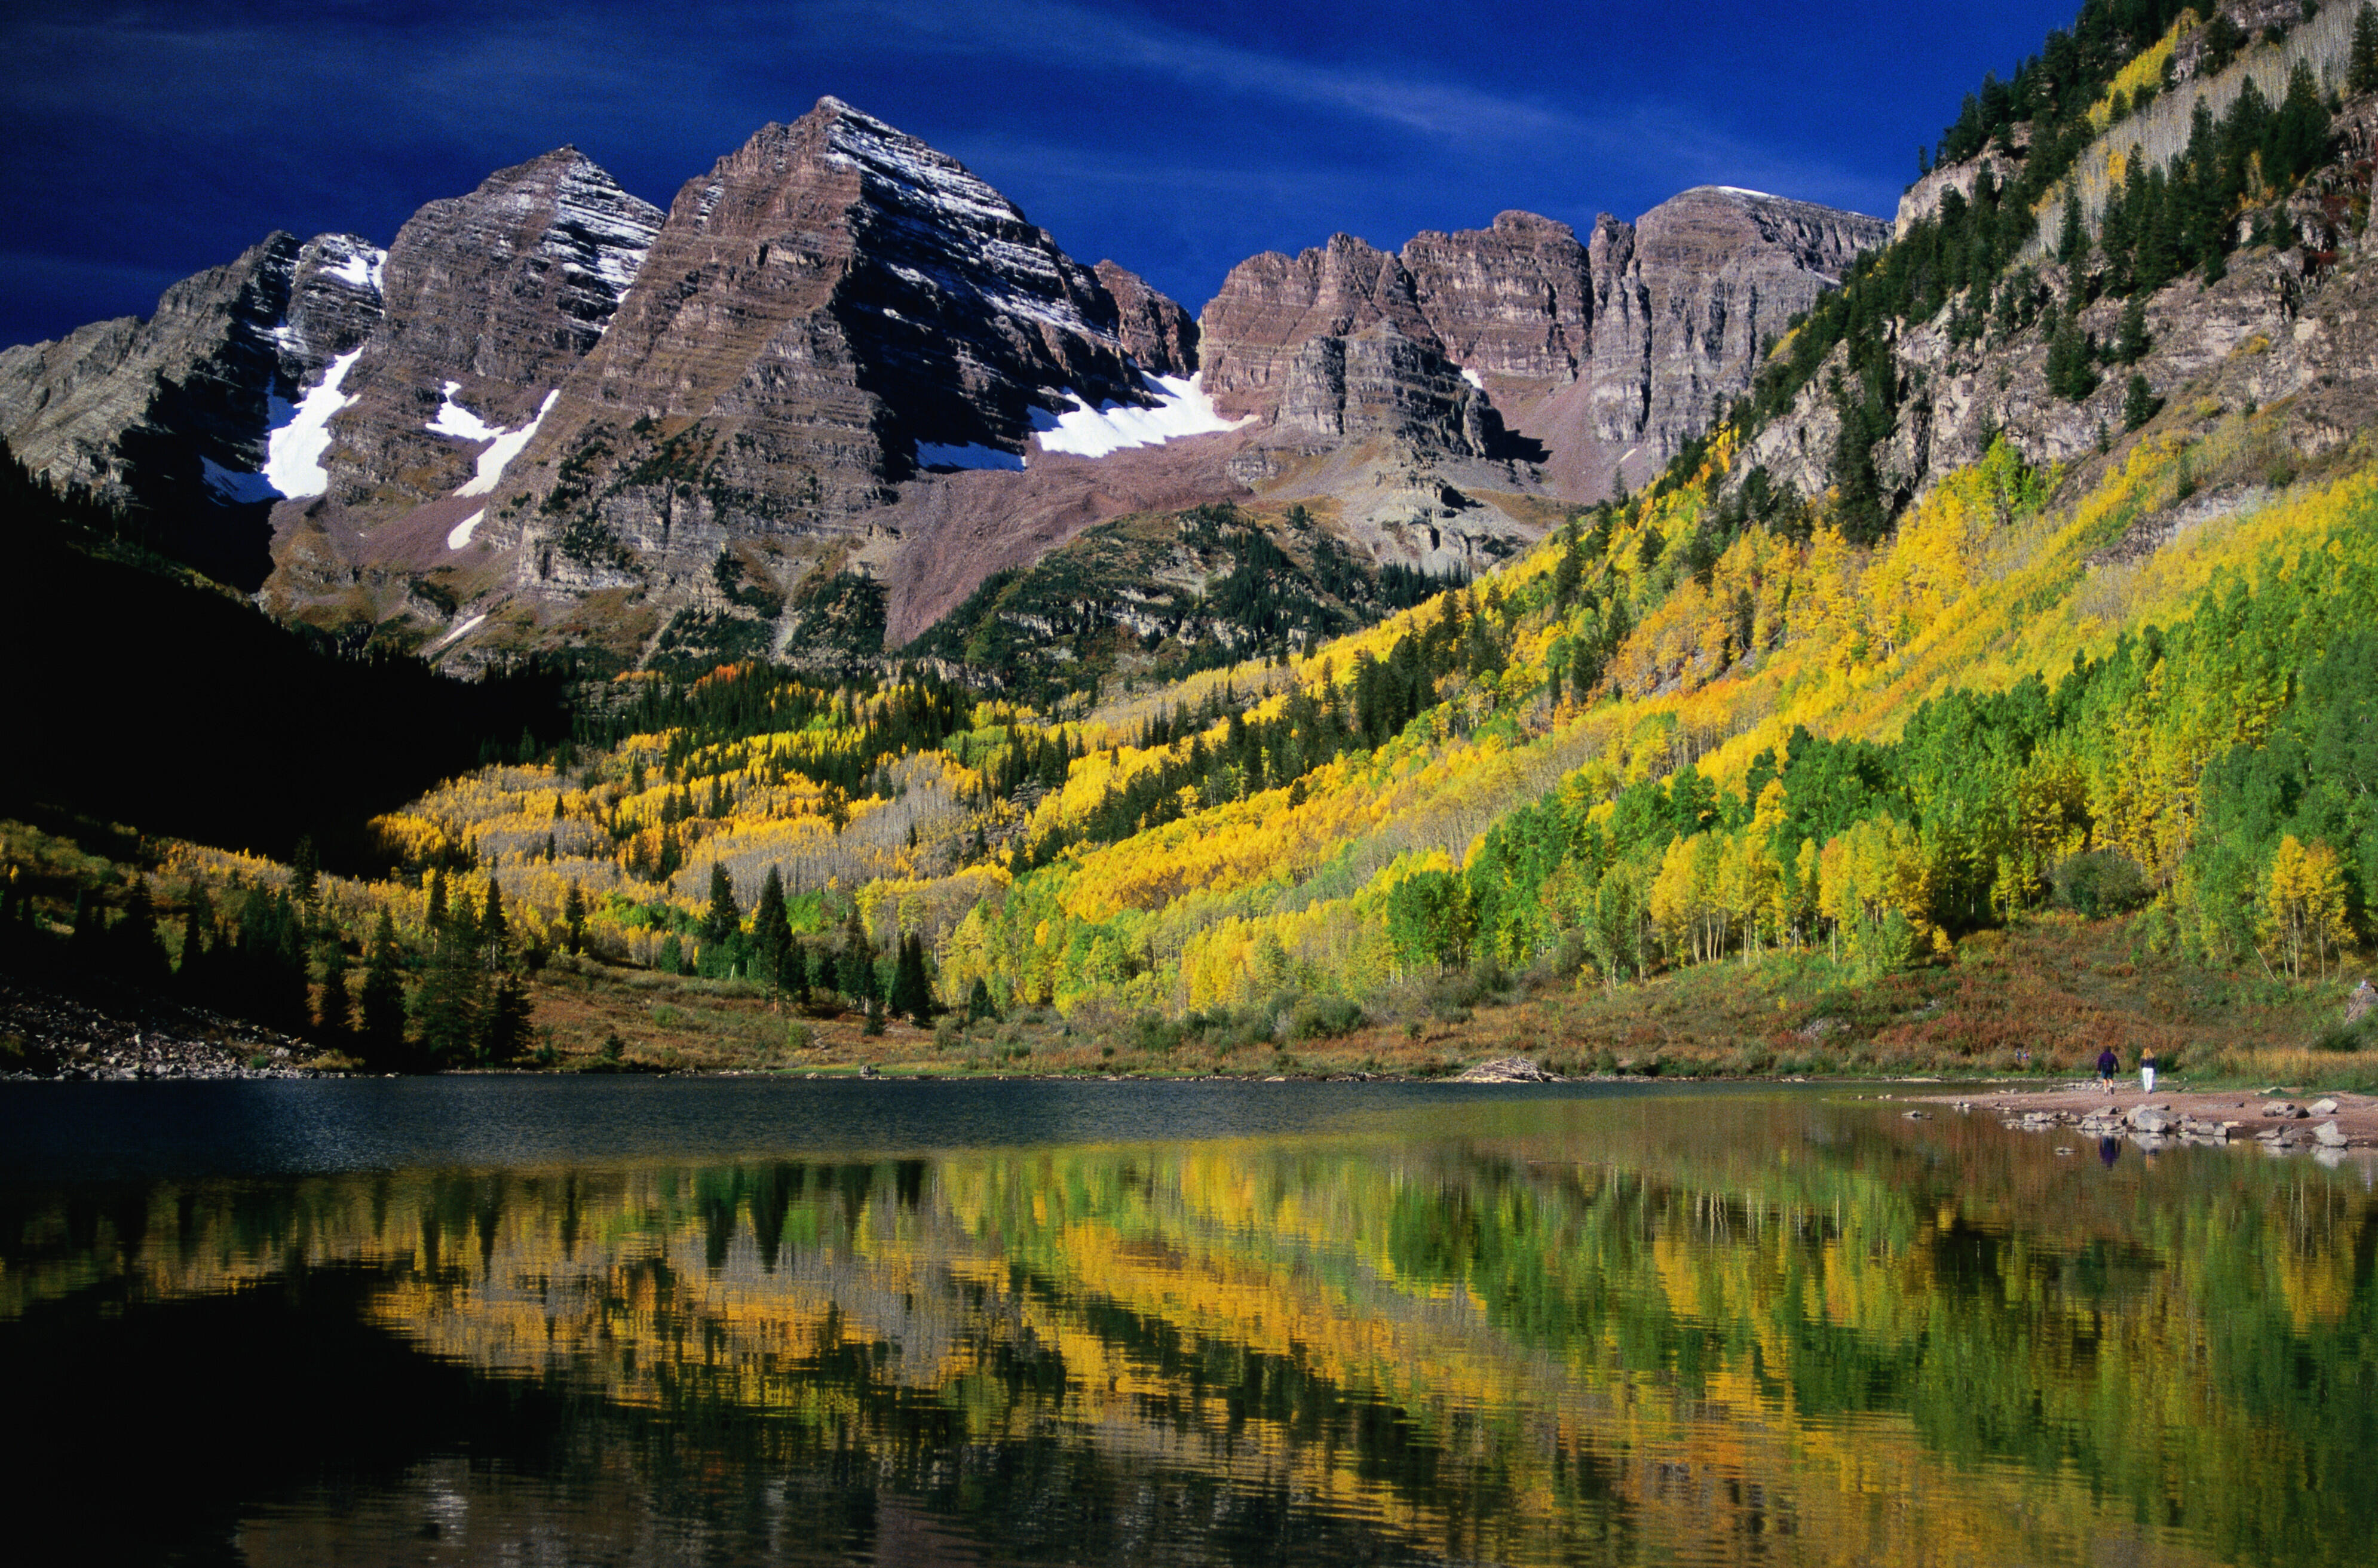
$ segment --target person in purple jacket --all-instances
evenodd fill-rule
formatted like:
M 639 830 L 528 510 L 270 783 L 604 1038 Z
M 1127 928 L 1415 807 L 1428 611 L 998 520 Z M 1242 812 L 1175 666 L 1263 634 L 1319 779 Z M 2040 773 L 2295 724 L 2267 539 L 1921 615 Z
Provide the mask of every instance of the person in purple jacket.
M 2097 1059 L 2097 1065 L 2101 1090 L 2108 1095 L 2113 1094 L 2114 1078 L 2120 1071 L 2120 1059 L 2114 1049 L 2109 1046 L 2102 1050 Z

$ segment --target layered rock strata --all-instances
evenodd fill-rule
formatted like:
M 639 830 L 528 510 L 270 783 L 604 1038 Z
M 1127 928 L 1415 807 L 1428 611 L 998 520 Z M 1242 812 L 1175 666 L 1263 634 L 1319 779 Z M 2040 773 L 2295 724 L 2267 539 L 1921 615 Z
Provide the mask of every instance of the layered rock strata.
M 493 174 L 467 196 L 430 202 L 405 223 L 386 253 L 383 320 L 340 386 L 350 402 L 332 418 L 328 491 L 336 504 L 382 508 L 446 494 L 469 480 L 495 437 L 470 433 L 521 428 L 604 336 L 660 226 L 659 210 L 630 194 L 576 149 L 566 147 Z
M 1345 234 L 1295 257 L 1268 252 L 1235 268 L 1201 321 L 1207 383 L 1222 407 L 1264 420 L 1263 445 L 1300 447 L 1385 435 L 1424 453 L 1543 457 L 1555 487 L 1572 495 L 1596 494 L 1616 473 L 1639 480 L 1707 426 L 1714 405 L 1747 390 L 1767 341 L 1840 278 L 1858 254 L 1888 239 L 1888 223 L 1835 209 L 1729 188 L 1705 187 L 1679 195 L 1631 225 L 1604 215 L 1583 243 L 1566 223 L 1508 211 L 1484 230 L 1421 233 L 1392 256 Z M 1503 440 L 1506 418 L 1532 443 Z
M 819 549 L 883 543 L 877 525 L 859 516 L 897 500 L 899 485 L 937 469 L 1024 469 L 1035 433 L 1078 405 L 1151 404 L 1147 375 L 1187 376 L 1196 368 L 1196 329 L 1184 311 L 1121 267 L 1083 268 L 995 190 L 949 157 L 830 97 L 794 125 L 771 125 L 680 191 L 611 330 L 570 379 L 528 454 L 520 490 L 490 512 L 488 544 L 519 545 L 516 581 L 534 593 L 662 581 L 702 600 L 713 563 L 736 541 L 809 541 L 790 571 L 805 569 Z

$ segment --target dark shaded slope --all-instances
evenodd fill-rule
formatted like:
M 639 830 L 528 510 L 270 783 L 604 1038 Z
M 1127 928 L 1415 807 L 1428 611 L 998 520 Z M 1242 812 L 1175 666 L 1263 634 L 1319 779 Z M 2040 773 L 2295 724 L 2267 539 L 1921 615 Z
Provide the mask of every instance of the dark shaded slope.
M 467 683 L 438 676 L 413 658 L 348 654 L 310 635 L 279 626 L 237 596 L 124 540 L 111 512 L 77 498 L 60 499 L 9 459 L 0 464 L 0 533 L 11 565 L 0 577 L 0 666 L 7 670 L 0 757 L 0 812 L 60 811 L 285 857 L 300 835 L 312 834 L 329 865 L 360 867 L 371 856 L 365 822 L 477 761 L 491 742 L 510 750 L 523 733 L 557 736 L 567 727 L 558 676 L 540 671 Z

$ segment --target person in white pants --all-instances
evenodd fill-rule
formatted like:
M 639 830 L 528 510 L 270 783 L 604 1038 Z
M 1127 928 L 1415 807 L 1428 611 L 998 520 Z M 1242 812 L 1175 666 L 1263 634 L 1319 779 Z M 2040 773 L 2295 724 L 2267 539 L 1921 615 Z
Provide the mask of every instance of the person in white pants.
M 2140 1059 L 2140 1072 L 2143 1094 L 2149 1095 L 2153 1093 L 2156 1071 L 2155 1057 L 2152 1047 L 2144 1047 Z

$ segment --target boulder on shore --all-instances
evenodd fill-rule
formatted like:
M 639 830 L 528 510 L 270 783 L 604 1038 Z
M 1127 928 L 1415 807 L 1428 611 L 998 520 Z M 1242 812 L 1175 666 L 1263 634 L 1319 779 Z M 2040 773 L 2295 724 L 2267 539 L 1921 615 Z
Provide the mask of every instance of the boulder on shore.
M 1471 1083 L 1544 1083 L 1555 1081 L 1525 1058 L 1512 1057 L 1475 1064 L 1453 1078 L 1450 1082 Z

